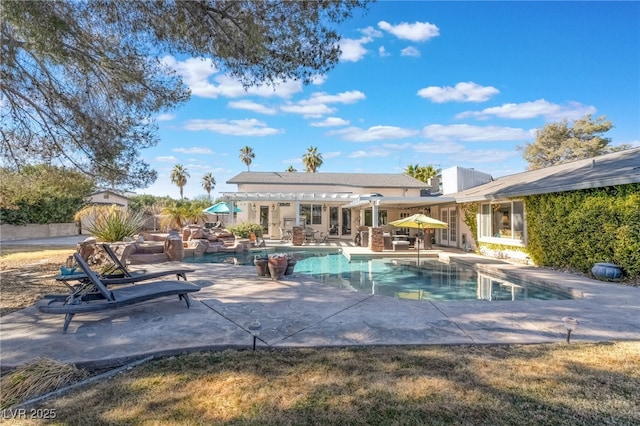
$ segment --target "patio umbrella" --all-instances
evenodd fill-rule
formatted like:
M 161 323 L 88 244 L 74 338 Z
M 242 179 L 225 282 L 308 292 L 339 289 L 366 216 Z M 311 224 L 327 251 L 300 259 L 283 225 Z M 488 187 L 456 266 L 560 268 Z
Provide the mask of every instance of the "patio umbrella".
M 394 221 L 388 223 L 397 227 L 424 229 L 444 229 L 448 228 L 448 224 L 435 219 L 430 217 L 423 214 L 414 214 L 414 215 Z M 420 248 L 418 243 L 417 253 L 418 265 L 419 263 L 419 258 Z
M 225 202 L 219 202 L 215 204 L 202 211 L 206 213 L 219 215 L 220 214 L 229 214 L 230 210 L 229 205 Z M 234 212 L 237 213 L 242 211 L 238 208 L 234 206 Z

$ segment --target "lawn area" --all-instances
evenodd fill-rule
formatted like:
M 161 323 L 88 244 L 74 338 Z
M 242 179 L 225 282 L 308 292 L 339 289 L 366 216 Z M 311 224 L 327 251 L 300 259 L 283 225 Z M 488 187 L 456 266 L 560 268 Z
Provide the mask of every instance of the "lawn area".
M 640 419 L 640 342 L 619 343 L 480 346 L 372 347 L 367 348 L 234 351 L 199 353 L 156 360 L 59 398 L 43 402 L 37 408 L 55 411 L 57 424 L 121 425 L 200 425 L 223 424 L 297 425 L 304 424 L 327 425 L 363 424 L 408 425 L 415 424 L 512 425 L 638 425 Z
M 46 294 L 51 293 L 64 293 L 68 291 L 63 284 L 56 282 L 53 278 L 60 270 L 60 266 L 64 264 L 67 258 L 75 252 L 75 248 L 53 246 L 44 248 L 29 245 L 21 246 L 2 245 L 0 257 L 0 315 L 4 315 L 32 305 Z

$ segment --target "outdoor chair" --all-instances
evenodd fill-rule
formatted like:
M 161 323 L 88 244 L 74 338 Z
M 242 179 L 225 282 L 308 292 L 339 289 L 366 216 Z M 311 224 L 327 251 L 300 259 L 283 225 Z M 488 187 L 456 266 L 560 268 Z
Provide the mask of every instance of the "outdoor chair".
M 292 231 L 288 229 L 283 229 L 285 228 L 280 227 L 281 239 L 281 241 L 291 241 L 292 237 Z
M 103 248 L 115 266 L 115 270 L 121 271 L 124 276 L 122 278 L 130 278 L 134 280 L 130 282 L 140 281 L 146 279 L 152 279 L 174 274 L 176 275 L 176 279 L 180 279 L 187 280 L 186 273 L 194 272 L 194 269 L 182 268 L 176 268 L 163 271 L 148 273 L 141 271 L 129 271 L 126 265 L 125 266 L 108 244 L 102 244 Z M 110 279 L 120 278 L 115 276 L 106 276 Z
M 87 281 L 83 291 L 66 296 L 58 295 L 46 296 L 36 305 L 42 313 L 59 314 L 65 314 L 63 330 L 65 334 L 69 325 L 75 314 L 80 313 L 91 313 L 114 309 L 168 296 L 178 295 L 180 300 L 185 300 L 188 309 L 190 305 L 189 293 L 197 292 L 201 289 L 195 285 L 185 281 L 153 281 L 141 284 L 124 286 L 110 291 L 105 284 L 88 265 L 79 253 L 75 253 L 74 258 L 87 277 Z
M 103 248 L 113 263 L 112 267 L 107 269 L 106 273 L 97 274 L 104 285 L 132 284 L 137 282 L 155 279 L 175 274 L 177 279 L 187 280 L 186 274 L 196 271 L 194 269 L 182 268 L 176 268 L 153 272 L 139 271 L 129 271 L 108 244 L 102 244 Z M 64 284 L 74 292 L 78 291 L 87 283 L 88 279 L 87 275 L 83 273 L 78 273 L 69 275 L 59 274 L 54 277 L 55 280 Z
M 316 240 L 315 236 L 317 232 L 312 228 L 305 228 L 304 231 L 304 241 L 307 242 L 316 242 Z

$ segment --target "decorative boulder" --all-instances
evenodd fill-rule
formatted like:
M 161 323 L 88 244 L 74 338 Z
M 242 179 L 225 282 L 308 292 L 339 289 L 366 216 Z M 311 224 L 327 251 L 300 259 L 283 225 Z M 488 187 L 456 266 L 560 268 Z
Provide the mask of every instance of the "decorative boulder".
M 169 261 L 182 261 L 184 258 L 184 247 L 180 233 L 176 231 L 171 231 L 167 237 L 164 243 L 164 251 Z

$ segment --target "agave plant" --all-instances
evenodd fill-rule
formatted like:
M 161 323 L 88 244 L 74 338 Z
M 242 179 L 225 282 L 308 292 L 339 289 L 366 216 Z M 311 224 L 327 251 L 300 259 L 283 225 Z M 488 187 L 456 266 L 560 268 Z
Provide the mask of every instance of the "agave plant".
M 86 228 L 90 233 L 100 241 L 109 242 L 114 242 L 121 241 L 127 237 L 132 237 L 137 234 L 144 224 L 145 218 L 142 213 L 133 213 L 126 210 L 119 206 L 114 205 L 108 206 L 99 206 L 94 205 L 88 206 L 77 212 L 74 218 L 77 221 L 81 221 L 86 224 Z

